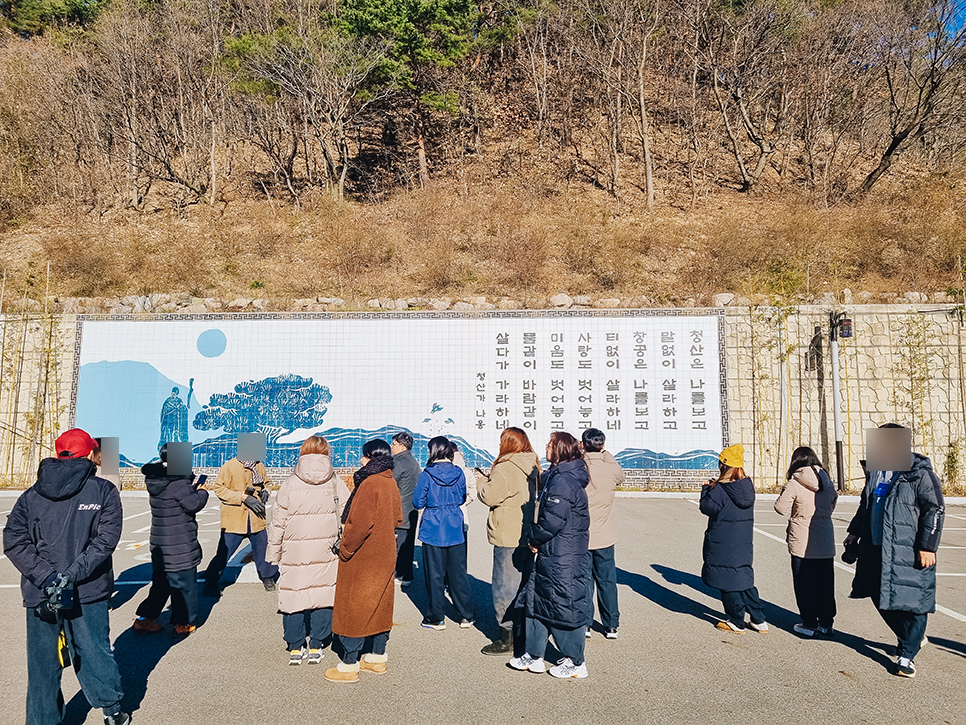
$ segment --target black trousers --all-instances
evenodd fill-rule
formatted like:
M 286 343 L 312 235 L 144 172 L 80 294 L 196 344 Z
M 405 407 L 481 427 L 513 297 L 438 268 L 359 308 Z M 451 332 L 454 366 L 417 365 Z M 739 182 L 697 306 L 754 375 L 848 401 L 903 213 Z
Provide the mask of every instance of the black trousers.
M 437 622 L 443 621 L 447 606 L 444 590 L 447 581 L 458 619 L 475 620 L 475 607 L 467 572 L 467 543 L 465 542 L 445 548 L 422 543 L 422 557 L 428 600 L 428 610 L 425 617 L 427 621 Z
M 414 579 L 413 566 L 414 554 L 419 512 L 414 509 L 408 517 L 408 528 L 395 528 L 395 533 L 397 549 L 397 556 L 395 574 L 396 579 L 404 581 L 410 581 Z
M 739 626 L 744 626 L 746 612 L 753 623 L 759 624 L 765 622 L 765 619 L 758 591 L 755 586 L 747 590 L 728 592 L 724 591 L 720 592 L 726 616 L 731 622 Z
M 152 582 L 147 596 L 136 609 L 137 616 L 157 620 L 170 596 L 171 602 L 171 624 L 194 624 L 197 616 L 197 567 L 189 569 L 177 572 L 166 572 L 161 569 L 155 568 L 152 573 Z
M 791 567 L 795 595 L 803 626 L 813 629 L 818 627 L 831 628 L 836 612 L 834 589 L 834 562 L 833 558 L 809 559 L 791 556 Z

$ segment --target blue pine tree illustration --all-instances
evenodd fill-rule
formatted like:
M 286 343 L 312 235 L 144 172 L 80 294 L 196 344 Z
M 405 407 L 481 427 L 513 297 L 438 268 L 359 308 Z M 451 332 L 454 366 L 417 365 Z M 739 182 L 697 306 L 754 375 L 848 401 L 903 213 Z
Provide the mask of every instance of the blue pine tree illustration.
M 222 428 L 228 433 L 251 432 L 265 432 L 267 444 L 271 446 L 280 438 L 299 429 L 311 429 L 320 425 L 332 396 L 328 387 L 314 383 L 313 379 L 290 374 L 236 384 L 233 392 L 224 394 L 216 393 L 211 395 L 209 402 L 194 418 L 193 427 L 199 430 L 214 430 Z

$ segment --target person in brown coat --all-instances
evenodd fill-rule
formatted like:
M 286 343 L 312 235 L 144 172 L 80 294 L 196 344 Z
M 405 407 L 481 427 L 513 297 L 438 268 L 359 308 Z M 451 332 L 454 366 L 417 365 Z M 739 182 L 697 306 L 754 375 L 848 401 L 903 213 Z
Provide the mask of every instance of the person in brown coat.
M 784 489 L 774 505 L 776 512 L 789 518 L 786 538 L 791 559 L 794 590 L 802 621 L 794 626 L 794 631 L 804 637 L 831 636 L 836 607 L 834 595 L 834 567 L 835 545 L 832 516 L 837 500 L 835 487 L 814 451 L 808 447 L 799 447 L 793 452 Z
M 342 517 L 344 527 L 340 544 L 332 629 L 339 637 L 344 651 L 341 663 L 325 672 L 325 679 L 335 682 L 358 682 L 360 670 L 381 674 L 387 671 L 386 647 L 392 623 L 394 600 L 394 575 L 396 560 L 395 530 L 402 522 L 401 502 L 397 486 L 392 475 L 393 461 L 390 444 L 380 439 L 367 442 L 363 448 L 362 467 L 353 476 L 355 486 L 345 506 Z M 360 655 L 367 640 L 371 640 L 371 651 L 360 661 Z
M 587 600 L 593 622 L 593 593 L 596 584 L 598 610 L 606 639 L 616 639 L 618 634 L 619 616 L 615 553 L 617 533 L 613 509 L 616 487 L 625 480 L 625 473 L 613 455 L 604 449 L 605 435 L 600 429 L 590 428 L 582 433 L 582 446 L 585 453 L 585 459 L 590 475 L 590 482 L 587 488 L 590 522 L 588 553 L 591 590 Z M 585 634 L 590 637 L 592 627 L 587 627 Z
M 350 494 L 342 478 L 335 473 L 330 460 L 328 443 L 321 437 L 311 436 L 303 442 L 294 471 L 283 483 L 277 494 L 268 533 L 267 561 L 280 566 L 278 589 L 279 610 L 283 618 L 283 634 L 289 654 L 289 665 L 300 665 L 306 657 L 309 664 L 319 664 L 323 657 L 322 647 L 330 637 L 339 557 L 331 549 L 338 540 L 341 511 Z M 307 636 L 310 647 L 305 647 Z
M 241 461 L 233 457 L 221 467 L 214 483 L 210 485 L 211 491 L 221 500 L 221 534 L 217 550 L 205 573 L 206 582 L 202 592 L 205 596 L 217 598 L 221 594 L 219 581 L 231 556 L 246 537 L 250 541 L 253 558 L 258 573 L 266 591 L 275 591 L 279 568 L 265 561 L 267 541 L 266 528 L 266 504 L 269 497 L 267 472 L 261 461 Z

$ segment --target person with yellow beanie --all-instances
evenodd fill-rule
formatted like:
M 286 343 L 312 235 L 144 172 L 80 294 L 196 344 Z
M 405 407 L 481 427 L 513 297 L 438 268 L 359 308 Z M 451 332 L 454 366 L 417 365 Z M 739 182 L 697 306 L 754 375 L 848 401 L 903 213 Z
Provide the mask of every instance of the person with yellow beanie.
M 709 519 L 704 539 L 702 579 L 705 584 L 720 591 L 726 618 L 715 625 L 720 629 L 738 633 L 745 632 L 745 614 L 750 616 L 749 628 L 762 634 L 768 631 L 759 595 L 754 583 L 753 558 L 753 535 L 755 490 L 751 480 L 744 471 L 744 447 L 739 443 L 723 450 L 719 456 L 719 475 L 717 479 L 709 479 L 701 488 L 700 509 Z

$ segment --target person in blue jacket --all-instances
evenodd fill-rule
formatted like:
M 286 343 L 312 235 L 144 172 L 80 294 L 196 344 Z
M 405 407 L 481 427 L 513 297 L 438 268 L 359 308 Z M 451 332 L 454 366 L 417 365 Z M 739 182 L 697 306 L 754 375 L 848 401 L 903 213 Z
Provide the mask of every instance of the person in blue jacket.
M 446 629 L 444 613 L 446 607 L 445 587 L 447 583 L 461 628 L 470 628 L 475 620 L 475 609 L 467 572 L 467 550 L 463 516 L 460 507 L 466 497 L 466 482 L 464 472 L 453 463 L 454 449 L 447 438 L 440 436 L 429 439 L 427 466 L 419 476 L 413 496 L 413 503 L 416 509 L 423 511 L 418 537 L 422 544 L 422 560 L 428 599 L 428 609 L 422 621 L 422 626 L 436 630 Z
M 529 530 L 528 545 L 537 558 L 522 593 L 526 616 L 526 653 L 510 660 L 510 666 L 516 669 L 539 673 L 545 672 L 544 654 L 551 633 L 562 658 L 549 672 L 557 678 L 586 678 L 588 673 L 584 657 L 585 631 L 591 620 L 589 614 L 590 569 L 588 559 L 590 519 L 586 490 L 590 477 L 580 444 L 569 432 L 557 431 L 551 435 L 546 454 L 550 467 L 543 477 L 543 486 L 539 499 L 537 520 Z
M 202 559 L 202 551 L 198 538 L 198 524 L 195 515 L 205 507 L 209 496 L 208 490 L 194 486 L 194 473 L 183 475 L 170 475 L 167 468 L 167 443 L 160 450 L 160 462 L 148 463 L 140 469 L 144 475 L 152 514 L 150 545 L 152 564 L 152 583 L 147 597 L 137 608 L 133 628 L 136 633 L 150 634 L 162 631 L 163 627 L 156 621 L 170 596 L 172 636 L 181 637 L 191 634 L 196 628 L 198 591 L 197 582 L 197 568 Z
M 16 500 L 3 531 L 3 552 L 21 573 L 21 590 L 26 611 L 27 672 L 26 725 L 58 725 L 65 715 L 61 683 L 63 667 L 59 654 L 58 640 L 63 630 L 77 679 L 90 705 L 103 710 L 105 725 L 128 724 L 132 717 L 121 709 L 122 690 L 120 674 L 111 648 L 109 614 L 114 582 L 112 556 L 121 536 L 123 515 L 119 493 L 113 483 L 95 476 L 95 464 L 90 460 L 97 443 L 82 429 L 69 429 L 54 442 L 58 458 L 47 458 L 40 462 L 37 481 Z
M 745 632 L 745 614 L 750 616 L 749 628 L 764 633 L 768 630 L 758 592 L 754 582 L 753 559 L 753 535 L 755 490 L 752 482 L 743 469 L 743 445 L 737 444 L 725 449 L 719 456 L 719 477 L 704 484 L 700 496 L 700 511 L 709 517 L 707 529 L 704 537 L 702 579 L 707 586 L 720 590 L 726 618 L 715 625 L 720 629 L 740 633 Z

